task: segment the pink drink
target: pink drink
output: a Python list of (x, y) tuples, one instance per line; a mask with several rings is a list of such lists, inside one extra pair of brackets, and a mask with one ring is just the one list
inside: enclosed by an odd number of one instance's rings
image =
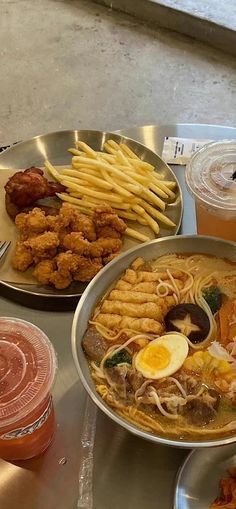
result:
[(0, 318), (0, 457), (9, 460), (27, 459), (40, 454), (48, 447), (53, 437), (55, 426), (55, 422), (52, 399), (50, 392), (54, 378), (57, 364), (55, 352), (51, 343), (44, 333), (34, 325), (19, 319), (9, 318)]

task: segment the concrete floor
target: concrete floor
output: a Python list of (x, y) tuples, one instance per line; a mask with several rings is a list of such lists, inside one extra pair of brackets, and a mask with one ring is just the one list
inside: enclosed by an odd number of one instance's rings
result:
[(0, 0), (0, 52), (1, 58), (0, 103), (1, 118), (0, 127), (0, 144), (26, 139), (38, 134), (61, 129), (84, 128), (113, 130), (137, 125), (173, 122), (192, 122), (236, 125), (236, 60), (191, 39), (161, 29), (153, 31), (131, 18), (84, 0)]

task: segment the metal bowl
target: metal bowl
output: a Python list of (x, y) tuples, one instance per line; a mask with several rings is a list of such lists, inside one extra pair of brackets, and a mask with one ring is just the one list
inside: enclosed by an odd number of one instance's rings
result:
[(79, 302), (75, 312), (72, 328), (72, 351), (75, 364), (82, 382), (89, 395), (97, 406), (114, 421), (134, 434), (141, 437), (156, 443), (185, 448), (199, 448), (227, 444), (236, 441), (236, 436), (226, 437), (204, 441), (184, 441), (161, 437), (151, 432), (144, 431), (122, 418), (111, 408), (107, 405), (101, 397), (97, 394), (94, 383), (91, 377), (87, 360), (82, 348), (82, 340), (90, 318), (96, 305), (107, 290), (121, 275), (124, 270), (139, 256), (149, 260), (171, 253), (199, 253), (213, 255), (225, 258), (235, 262), (236, 260), (236, 243), (222, 240), (217, 238), (204, 236), (185, 236), (173, 237), (158, 239), (138, 246), (128, 251), (112, 262), (97, 275), (88, 286)]
[[(160, 237), (176, 234), (178, 231), (181, 223), (183, 210), (182, 195), (178, 182), (171, 168), (156, 154), (145, 146), (129, 138), (114, 133), (88, 130), (68, 130), (66, 131), (60, 131), (38, 136), (26, 141), (17, 144), (11, 147), (0, 154), (0, 170), (6, 168), (14, 168), (18, 169), (27, 168), (31, 166), (44, 166), (44, 162), (47, 158), (55, 165), (66, 165), (71, 163), (71, 154), (67, 152), (69, 147), (73, 147), (78, 140), (84, 141), (97, 151), (102, 150), (104, 142), (111, 138), (118, 143), (123, 143), (131, 149), (142, 159), (151, 164), (163, 175), (165, 179), (175, 181), (177, 186), (176, 191), (176, 198), (175, 202), (170, 204), (167, 209), (167, 216), (177, 225), (173, 230), (162, 225), (160, 229)], [(74, 298), (80, 296), (83, 292), (87, 285), (86, 283), (74, 282), (65, 290), (58, 290), (38, 284), (32, 285), (12, 283), (1, 281), (2, 285), (11, 290), (24, 294), (28, 294), (40, 297), (63, 299), (68, 298)], [(139, 242), (125, 238), (123, 246), (124, 251), (137, 244)], [(137, 229), (143, 230), (144, 227), (137, 225)]]

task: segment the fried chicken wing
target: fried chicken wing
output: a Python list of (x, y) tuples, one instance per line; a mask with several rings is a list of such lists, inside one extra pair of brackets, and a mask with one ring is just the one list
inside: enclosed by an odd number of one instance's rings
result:
[(26, 271), (29, 266), (33, 263), (33, 255), (31, 249), (26, 247), (22, 241), (16, 243), (16, 246), (15, 253), (12, 259), (12, 264), (13, 268), (22, 272)]
[(50, 283), (50, 279), (52, 275), (56, 269), (56, 264), (55, 259), (46, 259), (41, 261), (40, 261), (36, 266), (33, 273), (34, 277), (36, 278), (38, 282), (44, 285), (48, 284)]
[(89, 258), (80, 257), (82, 258), (80, 264), (78, 271), (75, 273), (73, 277), (75, 281), (79, 281), (83, 282), (90, 281), (99, 271), (102, 267), (102, 264), (95, 258), (92, 260)]
[(25, 207), (30, 206), (38, 200), (48, 197), (54, 196), (58, 192), (62, 192), (66, 189), (64, 186), (56, 182), (49, 181), (45, 178), (41, 169), (33, 167), (30, 168), (23, 171), (16, 172), (8, 181), (5, 186), (6, 196), (6, 209), (11, 218), (15, 218), (16, 214), (21, 211)]
[(118, 216), (109, 205), (105, 204), (95, 209), (93, 216), (93, 220), (95, 224), (97, 236), (100, 237), (107, 237), (120, 238), (122, 234), (123, 234), (127, 227), (124, 221), (118, 217)]
[(20, 233), (21, 239), (25, 240), (29, 237), (42, 233), (47, 230), (48, 226), (48, 222), (44, 212), (39, 208), (34, 208), (31, 212), (27, 213), (21, 213), (17, 215), (15, 219), (15, 223)]
[(35, 237), (29, 238), (28, 240), (24, 241), (24, 245), (26, 248), (30, 248), (35, 261), (39, 261), (42, 259), (51, 258), (55, 256), (57, 248), (59, 244), (59, 240), (57, 232), (46, 232)]

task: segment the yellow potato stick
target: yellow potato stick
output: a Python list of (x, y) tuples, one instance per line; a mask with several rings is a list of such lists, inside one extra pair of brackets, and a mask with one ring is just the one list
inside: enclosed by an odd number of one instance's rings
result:
[[(95, 206), (98, 206), (102, 204), (106, 203), (110, 205), (112, 208), (117, 209), (128, 210), (130, 209), (130, 205), (127, 203), (116, 203), (109, 200), (106, 200), (106, 202), (103, 201), (105, 200), (97, 200), (93, 198), (92, 200), (90, 197), (90, 202), (94, 203)], [(82, 197), (82, 201), (85, 201), (84, 197), (83, 199)], [(86, 201), (87, 203), (87, 199), (86, 197)]]
[(83, 152), (78, 150), (74, 148), (70, 148), (69, 147), (68, 152), (76, 156), (78, 156), (82, 154)]
[(77, 147), (82, 149), (88, 156), (92, 158), (97, 159), (97, 153), (88, 145), (84, 142), (82, 141), (77, 141), (76, 144)]
[(165, 202), (155, 194), (144, 187), (143, 188), (141, 194), (142, 198), (143, 197), (153, 204), (157, 205), (162, 211), (164, 211), (166, 206)]
[(60, 182), (61, 182), (61, 178), (60, 174), (52, 164), (47, 160), (44, 163), (45, 167), (53, 177), (56, 180)]
[(159, 232), (159, 226), (156, 222), (145, 210), (142, 206), (138, 205), (135, 205), (131, 208), (138, 214), (146, 220), (148, 224), (155, 233), (158, 234)]
[(127, 227), (124, 233), (126, 235), (141, 241), (141, 242), (145, 242), (151, 240), (149, 239), (151, 238), (146, 235), (142, 234), (142, 233), (135, 230), (131, 228)]
[[(111, 190), (113, 189), (113, 185), (106, 181), (90, 174), (85, 172), (77, 172), (77, 176), (72, 175), (68, 172), (73, 172), (73, 170), (68, 170), (66, 171), (61, 174), (68, 176), (67, 180), (71, 180), (71, 181), (76, 183), (77, 180), (85, 180), (89, 183), (91, 183), (98, 187), (103, 188), (107, 190)], [(80, 183), (81, 185), (81, 182), (77, 182)], [(73, 180), (70, 179), (74, 178), (73, 179)]]
[(166, 216), (159, 211), (143, 200), (142, 202), (142, 206), (147, 212), (160, 221), (168, 226), (172, 227), (176, 226), (174, 222), (172, 221)]
[(104, 149), (110, 154), (114, 155), (116, 154), (116, 150), (113, 148), (109, 146), (107, 142), (105, 142), (103, 146)]
[(165, 186), (166, 186), (170, 189), (175, 189), (176, 187), (176, 182), (172, 181), (167, 181), (165, 180), (164, 182)]
[(102, 170), (102, 174), (104, 178), (105, 179), (110, 183), (112, 184), (112, 188), (116, 191), (123, 196), (129, 197), (133, 197), (132, 196), (131, 192), (130, 192), (115, 182), (114, 178), (110, 177), (107, 173), (106, 170)]
[(167, 193), (165, 193), (161, 188), (160, 190), (159, 186), (151, 182), (150, 183), (150, 187), (149, 185), (150, 190), (154, 191), (158, 196), (162, 198), (167, 199), (168, 197)]
[(158, 187), (164, 191), (171, 199), (174, 199), (175, 197), (175, 193), (165, 185), (164, 181), (162, 182), (158, 181), (157, 186), (158, 184)]
[(140, 162), (140, 158), (126, 145), (122, 143), (120, 144), (120, 148), (124, 154), (128, 155), (131, 159), (138, 159)]
[(149, 163), (140, 160), (132, 159), (128, 159), (132, 164), (135, 168), (140, 168), (144, 170), (150, 171), (154, 171), (155, 169), (155, 167)]
[(56, 193), (56, 194), (61, 200), (66, 201), (72, 204), (76, 205), (82, 210), (86, 213), (88, 213), (86, 208), (85, 207), (81, 205), (81, 200), (80, 200), (69, 195), (65, 193)]
[(116, 142), (113, 140), (107, 140), (107, 142), (106, 143), (115, 150), (117, 151), (120, 150), (120, 145)]
[(116, 157), (118, 164), (120, 163), (121, 165), (131, 167), (132, 169), (132, 166), (128, 159), (123, 153), (121, 150), (117, 150)]
[(83, 186), (81, 186), (78, 184), (70, 181), (65, 178), (61, 181), (63, 185), (74, 191), (76, 191), (82, 194), (83, 195), (95, 197), (99, 198), (103, 200), (108, 200), (117, 203), (122, 203), (122, 199), (121, 197), (114, 194), (108, 194), (98, 191), (96, 191), (87, 187)]

